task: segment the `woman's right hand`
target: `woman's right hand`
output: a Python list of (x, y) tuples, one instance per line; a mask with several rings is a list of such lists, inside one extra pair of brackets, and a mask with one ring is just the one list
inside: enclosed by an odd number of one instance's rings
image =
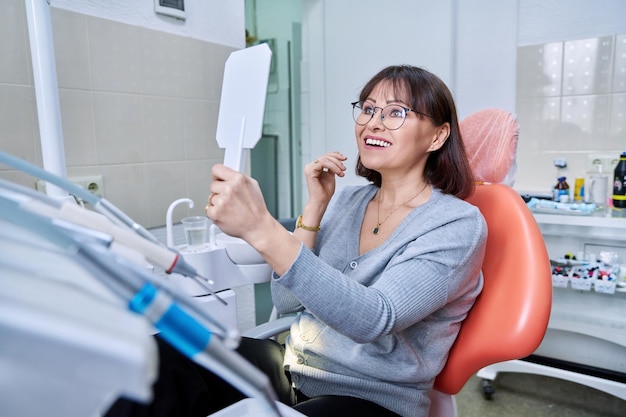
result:
[(309, 204), (318, 204), (321, 206), (326, 206), (334, 193), (335, 189), (335, 176), (344, 177), (346, 168), (343, 162), (348, 158), (339, 152), (335, 151), (323, 155), (319, 157), (305, 166), (304, 172), (309, 193)]

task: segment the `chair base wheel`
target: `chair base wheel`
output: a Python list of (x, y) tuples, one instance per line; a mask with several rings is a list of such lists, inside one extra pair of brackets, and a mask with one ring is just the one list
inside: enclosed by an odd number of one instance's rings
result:
[(495, 389), (492, 384), (492, 381), (487, 379), (483, 379), (482, 382), (482, 386), (483, 394), (486, 400), (492, 400), (492, 397), (495, 392)]

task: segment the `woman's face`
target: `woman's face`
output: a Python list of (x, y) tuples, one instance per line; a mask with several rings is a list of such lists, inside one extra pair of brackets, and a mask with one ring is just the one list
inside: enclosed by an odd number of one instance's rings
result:
[(394, 91), (390, 84), (383, 81), (377, 85), (362, 106), (370, 110), (376, 106), (374, 117), (365, 125), (355, 124), (355, 133), (361, 162), (365, 167), (379, 172), (384, 177), (390, 174), (406, 175), (416, 171), (421, 177), (429, 153), (438, 149), (443, 145), (449, 134), (449, 125), (435, 126), (430, 118), (411, 111), (406, 113), (406, 118), (401, 127), (395, 130), (390, 130), (381, 122), (381, 108), (390, 105), (399, 105), (407, 108), (411, 108), (406, 99), (407, 94)]

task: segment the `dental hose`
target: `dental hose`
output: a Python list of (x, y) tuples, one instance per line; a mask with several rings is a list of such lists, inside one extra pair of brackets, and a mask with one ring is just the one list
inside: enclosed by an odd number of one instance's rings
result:
[(149, 318), (161, 332), (161, 336), (195, 362), (218, 375), (226, 381), (230, 382), (243, 393), (249, 397), (262, 398), (266, 403), (268, 411), (280, 417), (281, 415), (276, 403), (277, 398), (267, 376), (232, 350), (227, 348), (219, 339), (211, 337), (211, 333), (201, 326), (181, 309), (170, 301), (167, 296), (150, 284), (146, 284), (132, 297), (129, 303), (129, 308)]
[[(69, 203), (54, 200), (42, 194), (18, 185), (0, 179), (0, 201), (7, 206), (5, 210), (7, 215), (13, 212), (26, 212), (33, 216), (49, 219), (49, 222), (60, 224), (70, 223), (83, 230), (85, 234), (93, 234), (97, 232), (101, 234), (114, 235), (115, 239), (131, 247), (141, 247), (158, 255), (167, 255), (165, 247), (156, 245), (146, 241), (135, 234), (112, 223), (102, 216)], [(239, 345), (240, 337), (238, 330), (229, 328), (216, 320), (201, 307), (203, 306), (189, 297), (173, 284), (159, 279), (151, 274), (144, 274), (145, 280), (163, 289), (176, 298), (189, 310), (194, 313), (209, 326), (215, 329), (228, 347), (234, 349)], [(24, 227), (28, 227), (27, 223)], [(66, 229), (70, 226), (66, 225)]]
[[(147, 229), (133, 220), (117, 207), (107, 200), (97, 196), (70, 181), (2, 151), (0, 151), (0, 162), (24, 172), (32, 176), (51, 183), (86, 202), (92, 205), (94, 209), (119, 225), (126, 226), (142, 237), (159, 246), (163, 246)], [(167, 263), (163, 266), (167, 273), (175, 272), (190, 277), (202, 276), (175, 251), (169, 248), (165, 248), (171, 253)]]
[[(139, 248), (141, 253), (148, 259), (164, 269), (168, 273), (177, 273), (190, 278), (201, 285), (217, 298), (223, 304), (227, 303), (212, 291), (208, 284), (209, 280), (203, 276), (176, 251), (163, 245), (147, 230), (110, 202), (93, 194), (68, 180), (0, 150), (0, 162), (24, 172), (32, 176), (49, 182), (65, 190), (90, 204), (101, 214), (113, 222), (131, 229), (137, 234), (148, 241), (142, 242), (134, 238), (135, 249)], [(231, 329), (227, 329), (207, 315), (202, 309), (192, 303), (186, 305), (195, 311), (224, 332), (229, 341), (230, 346), (238, 347), (239, 335)]]
[(216, 374), (248, 396), (261, 399), (265, 402), (268, 412), (280, 417), (281, 414), (276, 403), (277, 398), (266, 375), (226, 346), (205, 327), (178, 305), (173, 297), (150, 282), (152, 276), (128, 260), (109, 251), (108, 246), (111, 241), (94, 234), (92, 230), (71, 224), (70, 230), (62, 226), (63, 221), (53, 220), (19, 208), (15, 202), (0, 196), (0, 212), (2, 217), (19, 226), (35, 232), (50, 242), (72, 254), (76, 254), (75, 259), (96, 278), (127, 303), (129, 310), (142, 315), (149, 320), (165, 340), (195, 362)]

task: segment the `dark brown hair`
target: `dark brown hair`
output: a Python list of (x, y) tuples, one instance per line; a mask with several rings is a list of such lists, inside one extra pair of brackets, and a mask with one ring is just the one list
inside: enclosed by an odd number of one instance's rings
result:
[[(425, 166), (424, 179), (435, 187), (441, 189), (443, 193), (451, 194), (463, 199), (469, 196), (473, 191), (474, 184), (471, 170), (459, 128), (455, 104), (451, 93), (443, 81), (433, 74), (421, 68), (405, 65), (387, 67), (374, 76), (364, 87), (360, 93), (359, 100), (365, 101), (377, 85), (382, 82), (388, 82), (393, 90), (399, 95), (409, 94), (404, 99), (409, 106), (414, 110), (429, 116), (435, 126), (440, 126), (447, 122), (450, 126), (450, 135), (442, 147), (438, 150), (430, 153)], [(372, 182), (377, 186), (381, 186), (381, 176), (379, 172), (363, 167), (359, 156), (356, 167), (356, 173)], [(428, 118), (418, 113), (419, 117)]]

